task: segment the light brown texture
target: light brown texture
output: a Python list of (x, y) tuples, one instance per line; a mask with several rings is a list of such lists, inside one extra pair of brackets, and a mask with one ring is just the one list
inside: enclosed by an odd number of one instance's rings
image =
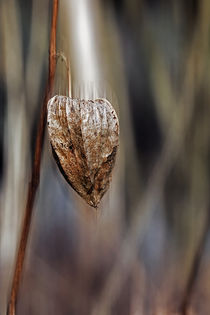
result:
[(87, 203), (93, 207), (97, 207), (102, 197), (107, 190), (111, 179), (111, 174), (115, 161), (117, 149), (119, 142), (119, 124), (116, 112), (110, 103), (106, 99), (88, 100), (73, 99), (63, 96), (55, 96), (48, 101), (48, 129), (55, 159), (61, 171), (65, 178), (72, 187), (81, 197), (85, 199)]

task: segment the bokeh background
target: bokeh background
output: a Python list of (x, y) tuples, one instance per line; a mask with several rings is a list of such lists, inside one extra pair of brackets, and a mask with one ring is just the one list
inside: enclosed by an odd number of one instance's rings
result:
[[(33, 213), (31, 228), (17, 308), (17, 315), (57, 314), (62, 315), (117, 315), (184, 314), (182, 307), (186, 296), (190, 291), (187, 309), (188, 314), (208, 315), (210, 311), (210, 243), (208, 232), (210, 202), (210, 1), (204, 0), (60, 0), (57, 35), (57, 51), (62, 53), (71, 63), (72, 97), (87, 98), (106, 97), (114, 106), (119, 116), (121, 133), (120, 147), (111, 186), (103, 200), (97, 215), (68, 185), (60, 173), (53, 158), (46, 129), (41, 168), (41, 178)], [(13, 272), (34, 152), (37, 127), (47, 79), (50, 25), (52, 9), (52, 0), (0, 0), (0, 223), (0, 314), (5, 314)], [(53, 94), (68, 94), (65, 61), (60, 57), (57, 62), (56, 75)]]

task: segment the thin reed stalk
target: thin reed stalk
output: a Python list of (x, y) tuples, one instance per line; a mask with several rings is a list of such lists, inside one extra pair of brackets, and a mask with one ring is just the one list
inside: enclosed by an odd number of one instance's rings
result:
[(51, 95), (53, 86), (55, 73), (56, 63), (56, 30), (57, 26), (58, 6), (58, 0), (53, 0), (52, 20), (51, 25), (50, 43), (49, 52), (49, 68), (48, 79), (45, 92), (37, 133), (36, 140), (34, 159), (32, 169), (31, 179), (28, 186), (28, 191), (27, 200), (24, 217), (21, 233), (19, 246), (17, 254), (10, 296), (7, 311), (8, 315), (16, 315), (16, 307), (20, 284), (21, 276), (22, 278), (24, 260), (25, 256), (28, 237), (30, 229), (32, 215), (34, 202), (36, 195), (37, 189), (39, 185), (40, 177), (40, 168), (44, 138), (45, 128), (47, 113), (47, 103)]

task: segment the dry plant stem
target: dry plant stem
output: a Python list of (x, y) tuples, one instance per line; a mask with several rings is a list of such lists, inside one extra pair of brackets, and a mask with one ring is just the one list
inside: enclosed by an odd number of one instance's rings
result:
[(187, 315), (189, 309), (191, 298), (195, 284), (198, 274), (200, 265), (206, 242), (208, 237), (208, 233), (210, 224), (210, 205), (209, 207), (207, 215), (207, 216), (201, 237), (200, 241), (196, 250), (195, 254), (189, 275), (185, 291), (183, 295), (183, 297), (180, 308), (181, 315)]
[(16, 315), (16, 304), (19, 290), (20, 282), (23, 270), (23, 266), (25, 255), (28, 237), (29, 233), (34, 202), (36, 194), (37, 189), (39, 184), (40, 174), (40, 167), (41, 159), (45, 128), (47, 113), (47, 103), (49, 98), (50, 98), (53, 85), (56, 65), (56, 33), (58, 10), (58, 0), (54, 0), (53, 5), (50, 40), (49, 59), (49, 69), (48, 80), (47, 84), (40, 117), (37, 134), (34, 159), (33, 163), (31, 179), (29, 183), (27, 200), (24, 217), (19, 246), (16, 260), (14, 273), (12, 283), (12, 285), (7, 312), (8, 315)]
[(67, 74), (68, 90), (68, 95), (71, 99), (72, 95), (71, 90), (71, 78), (70, 63), (68, 59), (63, 52), (59, 51), (61, 52), (57, 52), (56, 56), (59, 57), (60, 57), (64, 60), (66, 67)]

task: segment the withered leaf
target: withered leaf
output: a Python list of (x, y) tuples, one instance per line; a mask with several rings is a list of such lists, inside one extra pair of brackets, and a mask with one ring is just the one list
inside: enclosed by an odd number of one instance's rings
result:
[(94, 207), (97, 207), (102, 197), (107, 190), (111, 179), (111, 174), (115, 161), (117, 149), (119, 142), (119, 123), (116, 112), (110, 103), (106, 99), (86, 100), (74, 99), (64, 96), (55, 96), (48, 101), (48, 129), (54, 157), (62, 173), (67, 181), (80, 196), (85, 199), (88, 204)]

